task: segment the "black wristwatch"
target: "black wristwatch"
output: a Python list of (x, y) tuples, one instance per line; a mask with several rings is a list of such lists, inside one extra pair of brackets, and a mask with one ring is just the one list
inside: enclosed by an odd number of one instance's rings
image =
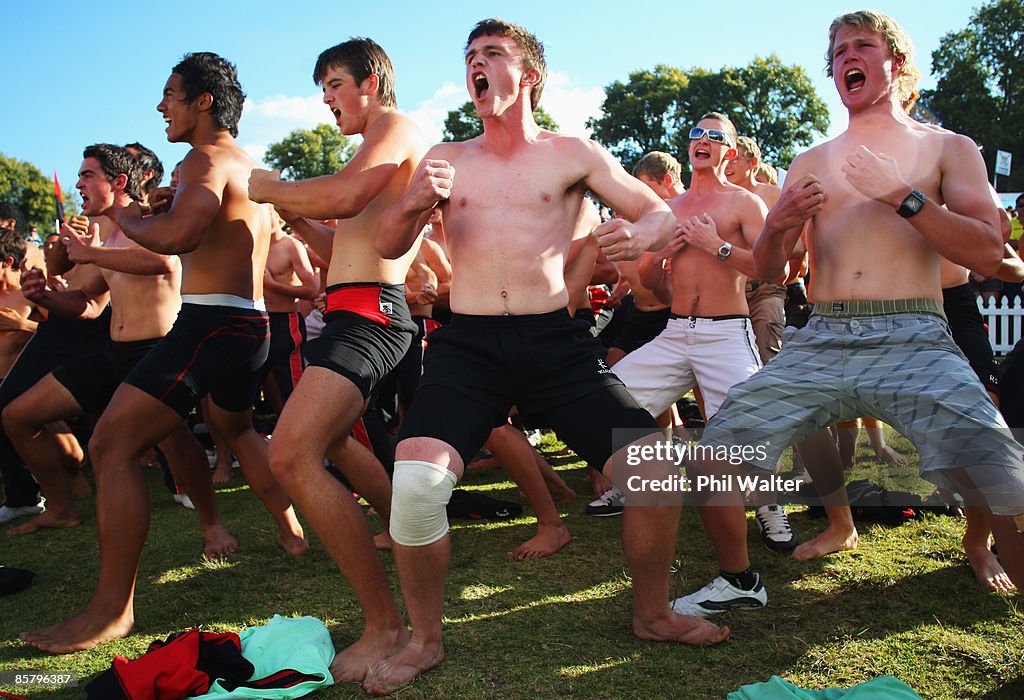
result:
[(925, 196), (918, 190), (914, 189), (903, 201), (897, 211), (900, 216), (904, 218), (910, 218), (919, 212), (927, 201)]
[(724, 242), (719, 248), (717, 252), (717, 257), (719, 261), (724, 261), (731, 255), (732, 249), (732, 245), (728, 242)]

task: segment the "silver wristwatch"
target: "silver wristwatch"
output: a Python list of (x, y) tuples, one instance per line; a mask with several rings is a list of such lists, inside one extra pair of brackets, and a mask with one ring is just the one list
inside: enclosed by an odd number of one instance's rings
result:
[(728, 242), (723, 242), (717, 252), (717, 257), (719, 261), (724, 261), (731, 255), (732, 249), (732, 245)]

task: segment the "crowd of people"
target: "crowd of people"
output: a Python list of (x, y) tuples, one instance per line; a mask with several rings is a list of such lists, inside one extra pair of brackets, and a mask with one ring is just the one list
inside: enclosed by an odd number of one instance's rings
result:
[[(310, 547), (295, 512), (300, 511), (353, 589), (365, 619), (361, 637), (334, 657), (332, 675), (388, 695), (444, 661), (442, 618), (451, 547), (446, 507), (471, 461), (485, 443), (521, 488), (537, 515), (537, 534), (508, 554), (519, 559), (554, 555), (571, 540), (555, 504), (575, 495), (524, 436), (521, 425), (549, 428), (588, 464), (596, 497), (588, 513), (622, 516), (622, 543), (633, 586), (632, 631), (641, 639), (711, 646), (730, 634), (707, 618), (729, 610), (767, 605), (769, 585), (750, 565), (745, 509), (750, 504), (766, 547), (806, 560), (858, 546), (843, 485), (850, 433), (863, 416), (877, 456), (897, 464), (907, 459), (885, 444), (881, 420), (915, 442), (924, 478), (962, 497), (968, 519), (964, 550), (981, 585), (1007, 593), (1024, 585), (1024, 469), (1022, 451), (1006, 424), (1020, 426), (1021, 374), (1014, 357), (996, 367), (967, 278), (973, 273), (1020, 283), (1024, 266), (1007, 243), (1011, 221), (986, 183), (985, 166), (972, 140), (909, 118), (918, 75), (909, 38), (892, 18), (866, 10), (838, 17), (829, 28), (826, 62), (851, 122), (841, 135), (796, 157), (780, 190), (756, 143), (719, 111), (705, 114), (688, 133), (692, 180), (684, 189), (678, 160), (665, 153), (648, 153), (630, 173), (595, 142), (544, 130), (533, 120), (547, 76), (543, 45), (523, 27), (497, 18), (478, 22), (465, 45), (466, 87), (484, 127), (476, 139), (428, 146), (414, 123), (396, 110), (393, 67), (384, 49), (368, 38), (351, 39), (321, 53), (312, 72), (341, 133), (363, 137), (351, 161), (336, 174), (292, 183), (256, 165), (235, 142), (244, 96), (233, 65), (215, 53), (189, 53), (170, 71), (159, 106), (169, 141), (192, 145), (165, 188), (156, 155), (140, 144), (85, 147), (77, 185), (84, 208), (39, 250), (25, 248), (23, 222), (0, 219), (1, 458), (6, 499), (0, 520), (28, 519), (7, 534), (81, 525), (73, 497), (91, 488), (80, 472), (87, 453), (95, 481), (101, 574), (84, 610), (21, 637), (44, 652), (70, 653), (132, 634), (137, 568), (149, 525), (149, 500), (141, 467), (159, 450), (181, 500), (196, 508), (208, 557), (230, 556), (238, 544), (221, 521), (212, 485), (230, 478), (233, 457), (276, 525), (276, 542), (294, 556)], [(694, 498), (720, 565), (708, 586), (670, 602), (669, 583), (684, 496)], [(830, 516), (824, 532), (798, 544), (772, 478), (786, 447), (795, 444)], [(707, 427), (683, 465), (667, 451), (682, 424), (678, 401), (692, 389)], [(607, 283), (616, 324), (602, 345), (588, 289)], [(279, 415), (269, 443), (253, 426), (252, 407), (262, 388)], [(374, 419), (390, 395), (397, 395), (398, 439), (393, 449)], [(198, 408), (218, 448), (213, 471), (187, 420)], [(390, 591), (380, 549), (392, 549), (409, 626)], [(358, 492), (389, 525), (375, 538), (352, 491)], [(752, 475), (769, 485), (749, 496), (733, 485)], [(71, 428), (84, 417), (90, 436), (85, 448)]]

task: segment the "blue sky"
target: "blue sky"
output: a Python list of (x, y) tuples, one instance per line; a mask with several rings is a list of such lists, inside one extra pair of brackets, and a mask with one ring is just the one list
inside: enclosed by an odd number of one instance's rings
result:
[[(715, 69), (728, 65), (745, 65), (755, 56), (776, 53), (784, 63), (803, 66), (832, 111), (832, 134), (846, 128), (846, 117), (831, 82), (822, 72), (828, 25), (836, 15), (865, 7), (847, 2), (747, 1), (696, 3), (592, 0), (581, 4), (531, 0), (435, 4), (402, 0), (369, 3), (239, 0), (133, 3), (122, 9), (92, 3), (11, 1), (4, 7), (5, 47), (0, 72), (8, 97), (0, 115), (0, 152), (35, 164), (49, 177), (56, 168), (64, 190), (72, 190), (84, 146), (97, 142), (141, 142), (157, 152), (168, 170), (187, 153), (187, 145), (166, 143), (162, 117), (154, 110), (171, 67), (188, 51), (215, 51), (236, 64), (247, 98), (238, 141), (257, 160), (265, 147), (295, 129), (333, 120), (310, 76), (319, 51), (353, 36), (369, 36), (386, 48), (395, 65), (399, 108), (416, 119), (431, 140), (440, 140), (444, 116), (466, 100), (461, 47), (476, 20), (497, 15), (523, 24), (545, 42), (550, 77), (541, 102), (565, 131), (583, 134), (584, 119), (599, 112), (605, 85), (657, 64)], [(977, 2), (946, 0), (885, 0), (874, 7), (901, 21), (915, 43), (923, 87), (934, 87), (930, 56), (943, 34), (965, 27)]]

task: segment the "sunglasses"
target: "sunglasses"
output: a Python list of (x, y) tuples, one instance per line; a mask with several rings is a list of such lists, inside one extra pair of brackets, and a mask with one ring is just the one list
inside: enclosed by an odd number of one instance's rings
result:
[(707, 129), (700, 127), (693, 127), (689, 133), (689, 140), (696, 140), (706, 136), (709, 141), (726, 145), (730, 147), (734, 146), (729, 137), (725, 132), (719, 130)]

